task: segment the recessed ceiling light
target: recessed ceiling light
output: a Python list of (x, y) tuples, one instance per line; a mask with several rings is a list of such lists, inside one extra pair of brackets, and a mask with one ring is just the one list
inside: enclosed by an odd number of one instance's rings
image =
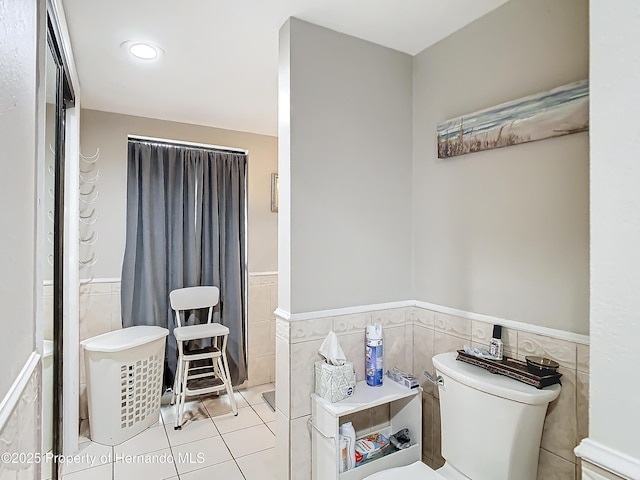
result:
[(153, 60), (157, 58), (164, 53), (162, 49), (158, 47), (148, 43), (135, 41), (126, 41), (121, 44), (121, 46), (126, 48), (129, 53), (133, 56), (139, 59), (146, 60)]
[(135, 57), (147, 60), (157, 58), (159, 52), (153, 46), (143, 43), (134, 43), (129, 48), (129, 52)]

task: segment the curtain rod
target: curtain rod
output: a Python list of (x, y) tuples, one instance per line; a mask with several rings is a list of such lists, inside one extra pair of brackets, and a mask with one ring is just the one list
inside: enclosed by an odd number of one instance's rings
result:
[(207, 144), (183, 141), (174, 140), (136, 135), (128, 135), (128, 140), (133, 140), (148, 141), (178, 146), (182, 146), (202, 148), (217, 150), (234, 153), (248, 154), (248, 150), (230, 147)]

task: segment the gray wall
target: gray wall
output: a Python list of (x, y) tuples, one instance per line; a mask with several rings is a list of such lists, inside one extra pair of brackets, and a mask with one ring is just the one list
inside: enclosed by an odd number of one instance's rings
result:
[(36, 75), (38, 63), (37, 48), (37, 3), (14, 0), (2, 1), (0, 21), (0, 157), (3, 173), (0, 177), (0, 189), (2, 200), (0, 211), (0, 224), (3, 228), (0, 238), (0, 302), (2, 309), (0, 320), (0, 348), (3, 358), (2, 374), (0, 378), (0, 400), (4, 397), (34, 348), (35, 311), (34, 307), (35, 275), (34, 259), (36, 240), (36, 107), (37, 90)]
[(413, 125), (414, 151), (413, 200), (415, 297), (420, 300), (455, 308), (578, 333), (588, 333), (589, 268), (588, 167), (588, 134), (584, 133), (442, 160), (437, 159), (435, 143), (437, 122), (588, 77), (588, 0), (513, 0), (414, 57), (414, 108)]
[(400, 300), (411, 298), (411, 165), (412, 59), (408, 55), (292, 18), (288, 26), (288, 51), (281, 52), (281, 62), (289, 62), (289, 136), (281, 139), (289, 144), (281, 151), (289, 153), (289, 159), (280, 158), (280, 168), (288, 163), (290, 187), (290, 271), (290, 311), (294, 313)]
[[(100, 148), (98, 164), (100, 175), (97, 185), (99, 196), (96, 206), (99, 220), (93, 225), (98, 235), (98, 242), (93, 246), (98, 260), (89, 272), (96, 278), (120, 278), (125, 238), (126, 197), (127, 134), (131, 134), (235, 147), (249, 150), (248, 259), (250, 272), (277, 271), (277, 214), (270, 211), (271, 173), (277, 172), (277, 138), (248, 133), (91, 110), (83, 110), (81, 117), (81, 150), (84, 155), (91, 156)], [(85, 259), (90, 257), (91, 252), (85, 250), (82, 255)], [(89, 270), (81, 270), (81, 276), (86, 277)], [(86, 168), (87, 164), (81, 163), (81, 168)]]

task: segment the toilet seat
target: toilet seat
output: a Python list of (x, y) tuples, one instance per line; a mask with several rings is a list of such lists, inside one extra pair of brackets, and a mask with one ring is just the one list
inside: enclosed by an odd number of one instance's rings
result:
[(420, 461), (417, 461), (407, 466), (393, 468), (372, 474), (363, 480), (395, 480), (399, 478), (403, 480), (446, 480), (445, 478)]

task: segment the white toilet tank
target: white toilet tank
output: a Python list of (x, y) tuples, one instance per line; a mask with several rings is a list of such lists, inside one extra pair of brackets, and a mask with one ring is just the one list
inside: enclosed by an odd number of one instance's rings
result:
[(541, 390), (509, 378), (491, 373), (481, 368), (456, 360), (457, 353), (451, 352), (433, 356), (433, 364), (437, 373), (444, 378), (444, 385), (439, 387), (440, 407), (441, 411), (442, 457), (447, 461), (447, 467), (452, 467), (472, 480), (536, 480), (540, 444), (545, 416), (548, 404), (559, 396), (561, 386), (554, 385)]

